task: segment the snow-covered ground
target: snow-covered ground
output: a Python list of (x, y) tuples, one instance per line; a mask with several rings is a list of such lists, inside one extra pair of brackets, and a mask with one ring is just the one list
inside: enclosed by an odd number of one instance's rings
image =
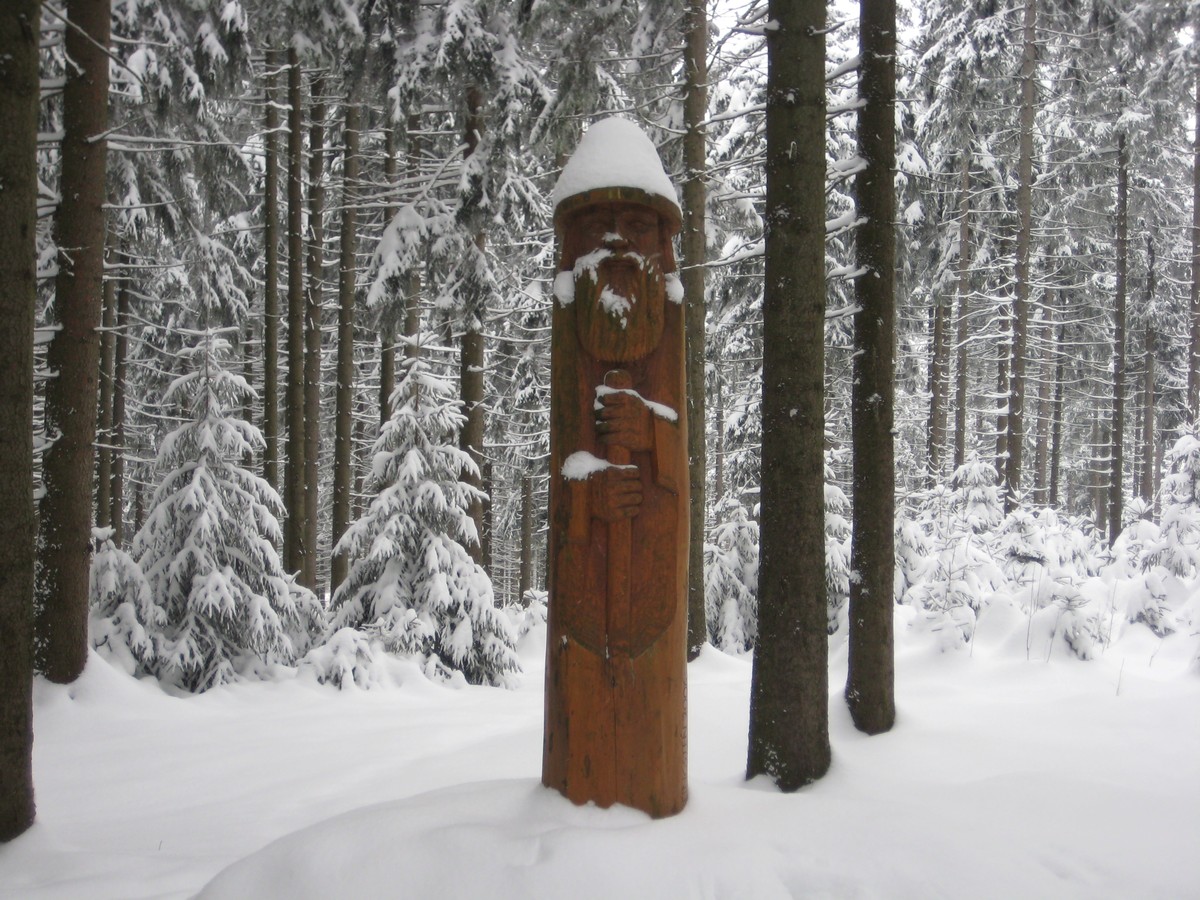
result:
[(1012, 615), (981, 616), (973, 645), (952, 651), (898, 608), (897, 726), (890, 734), (869, 738), (855, 732), (838, 694), (845, 675), (844, 639), (831, 641), (831, 732), (834, 763), (827, 778), (793, 795), (778, 794), (766, 780), (743, 781), (751, 662), (709, 649), (690, 668), (690, 804), (679, 817), (656, 822), (632, 810), (575, 807), (540, 785), (542, 630), (529, 634), (520, 649), (527, 676), (519, 690), (434, 685), (407, 664), (394, 665), (395, 687), (340, 691), (295, 678), (222, 687), (196, 697), (174, 698), (93, 656), (81, 681), (70, 687), (37, 684), (35, 756), (38, 822), (30, 832), (0, 850), (0, 897), (11, 898), (342, 898), (921, 898), (1200, 898), (1200, 693), (1194, 633), (1159, 639), (1143, 626), (1132, 626), (1097, 658), (1083, 663)]

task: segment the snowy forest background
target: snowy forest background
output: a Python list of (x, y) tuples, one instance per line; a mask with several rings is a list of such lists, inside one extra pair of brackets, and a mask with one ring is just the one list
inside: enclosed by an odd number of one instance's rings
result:
[[(547, 196), (588, 121), (615, 112), (635, 119), (652, 135), (675, 182), (683, 184), (686, 82), (684, 4), (670, 0), (586, 4), (471, 0), (273, 4), (112, 0), (108, 64), (103, 288), (99, 328), (90, 643), (129, 671), (189, 692), (298, 665), (324, 682), (371, 684), (386, 653), (415, 658), (433, 679), (506, 686), (520, 669), (515, 642), (544, 617), (550, 287), (555, 267)], [(969, 646), (978, 615), (995, 602), (1047, 623), (1072, 654), (1089, 660), (1128, 628), (1195, 635), (1198, 611), (1189, 589), (1200, 560), (1200, 438), (1196, 431), (1197, 286), (1193, 133), (1200, 104), (1192, 8), (1184, 1), (927, 2), (902, 4), (897, 71), (896, 598), (949, 648)], [(705, 447), (703, 593), (708, 640), (733, 654), (755, 648), (757, 525), (762, 392), (765, 3), (721, 4), (708, 12), (704, 261), (704, 295), (703, 434)], [(857, 4), (830, 3), (827, 70), (826, 565), (829, 634), (844, 629), (850, 578), (850, 373), (855, 255)], [(39, 469), (60, 436), (45, 390), (54, 381), (62, 195), (67, 18), (57, 2), (41, 4), (34, 437)], [(1018, 166), (1027, 7), (1034, 8), (1033, 170)], [(1033, 210), (1030, 265), (1016, 263), (1022, 178)]]

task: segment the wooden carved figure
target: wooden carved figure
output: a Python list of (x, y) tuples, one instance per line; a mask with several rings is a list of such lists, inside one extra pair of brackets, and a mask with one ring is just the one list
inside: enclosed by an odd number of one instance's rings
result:
[(616, 117), (593, 124), (564, 170), (554, 193), (556, 235), (560, 254), (552, 323), (552, 350), (549, 599), (543, 781), (577, 803), (624, 804), (658, 817), (678, 813), (686, 803), (686, 583), (688, 551), (688, 481), (685, 420), (683, 298), (671, 242), (682, 222), (676, 194), (650, 141), (633, 122)]

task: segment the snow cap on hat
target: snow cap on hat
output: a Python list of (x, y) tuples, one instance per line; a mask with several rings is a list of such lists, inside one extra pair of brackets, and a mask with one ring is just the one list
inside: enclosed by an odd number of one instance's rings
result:
[(551, 196), (557, 226), (565, 214), (592, 203), (622, 201), (643, 203), (656, 209), (669, 223), (671, 234), (681, 228), (682, 215), (676, 189), (666, 174), (654, 144), (636, 123), (623, 117), (612, 117), (593, 123), (586, 131), (574, 153), (565, 166)]

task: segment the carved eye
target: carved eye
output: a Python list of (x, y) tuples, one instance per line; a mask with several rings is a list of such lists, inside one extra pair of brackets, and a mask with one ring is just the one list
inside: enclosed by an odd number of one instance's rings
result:
[(625, 213), (619, 218), (619, 227), (622, 234), (630, 237), (641, 238), (655, 231), (657, 227), (657, 220), (655, 216), (640, 211)]

